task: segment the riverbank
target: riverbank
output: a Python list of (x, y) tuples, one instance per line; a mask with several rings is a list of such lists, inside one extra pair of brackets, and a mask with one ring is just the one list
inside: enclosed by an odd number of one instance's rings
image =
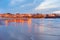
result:
[(13, 18), (17, 19), (22, 18), (60, 18), (60, 14), (20, 14), (18, 13), (14, 14), (8, 13), (4, 13), (6, 14), (0, 14), (0, 18), (12, 18), (13, 20)]

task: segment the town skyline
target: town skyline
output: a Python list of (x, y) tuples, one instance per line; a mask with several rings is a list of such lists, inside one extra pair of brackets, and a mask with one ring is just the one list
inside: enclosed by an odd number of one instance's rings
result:
[(28, 13), (22, 14), (18, 13), (14, 14), (8, 13), (4, 13), (6, 14), (0, 14), (0, 18), (9, 18), (7, 19), (12, 18), (16, 18), (14, 19), (18, 18), (16, 19), (23, 18), (60, 18), (60, 14), (50, 13), (52, 14), (41, 14), (43, 13), (39, 14), (40, 13), (32, 14), (26, 14)]

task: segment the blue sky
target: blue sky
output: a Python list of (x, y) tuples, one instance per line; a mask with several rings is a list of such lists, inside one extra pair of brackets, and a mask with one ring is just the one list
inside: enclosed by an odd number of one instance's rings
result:
[(13, 13), (38, 13), (36, 12), (41, 13), (53, 13), (57, 12), (55, 13), (60, 12), (60, 0), (0, 0), (0, 13), (8, 13), (6, 12), (10, 13), (8, 12)]

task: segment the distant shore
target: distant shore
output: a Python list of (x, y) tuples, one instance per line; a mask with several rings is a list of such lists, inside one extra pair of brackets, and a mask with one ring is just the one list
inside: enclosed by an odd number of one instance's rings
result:
[(0, 18), (13, 18), (17, 19), (22, 18), (60, 18), (60, 14), (53, 14), (55, 13), (47, 14), (38, 14), (40, 13), (32, 14), (22, 14), (18, 13), (14, 14), (8, 13), (4, 13), (6, 14), (0, 14)]

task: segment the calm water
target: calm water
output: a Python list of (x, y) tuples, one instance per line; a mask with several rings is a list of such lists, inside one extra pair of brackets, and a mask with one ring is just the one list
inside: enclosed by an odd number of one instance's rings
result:
[(60, 19), (0, 19), (0, 40), (60, 40)]

